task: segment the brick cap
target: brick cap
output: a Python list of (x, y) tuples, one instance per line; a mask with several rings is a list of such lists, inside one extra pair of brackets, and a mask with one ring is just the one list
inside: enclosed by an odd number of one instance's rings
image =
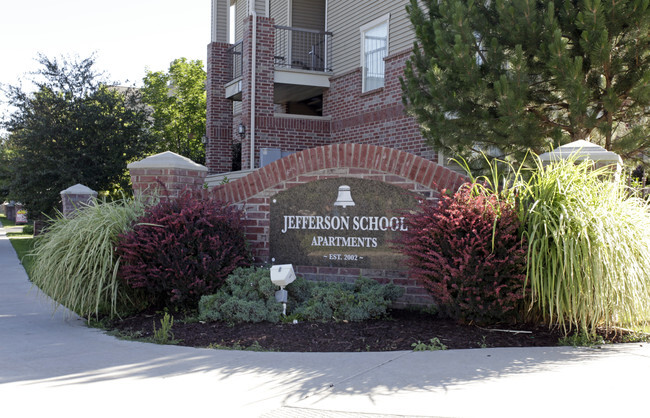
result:
[(188, 158), (170, 151), (166, 151), (146, 158), (142, 160), (128, 164), (127, 169), (140, 168), (174, 168), (189, 169), (199, 171), (208, 171), (207, 167), (194, 162)]
[(73, 194), (76, 195), (97, 195), (97, 192), (91, 189), (84, 185), (80, 184), (76, 184), (76, 185), (70, 187), (60, 192), (61, 195)]

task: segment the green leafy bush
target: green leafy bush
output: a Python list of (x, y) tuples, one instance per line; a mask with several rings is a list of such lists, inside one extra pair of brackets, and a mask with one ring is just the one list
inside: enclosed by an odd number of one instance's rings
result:
[[(293, 318), (312, 321), (344, 320), (359, 321), (386, 315), (393, 301), (403, 294), (403, 289), (392, 284), (382, 285), (371, 279), (359, 278), (354, 284), (310, 282), (299, 277), (285, 288), (288, 292), (287, 310)], [(203, 296), (199, 303), (199, 317), (204, 320), (220, 320), (231, 324), (241, 322), (279, 322), (282, 318), (283, 305), (275, 301), (275, 291), (279, 288), (270, 281), (269, 269), (241, 268), (236, 270), (227, 278), (225, 283), (216, 294)]]
[(34, 263), (30, 272), (32, 281), (57, 302), (83, 316), (106, 314), (113, 316), (121, 311), (130, 309), (136, 301), (131, 298), (132, 292), (117, 279), (119, 259), (113, 250), (118, 236), (128, 230), (134, 221), (144, 214), (145, 208), (144, 202), (138, 199), (123, 199), (114, 202), (98, 201), (77, 212), (75, 217), (67, 220), (59, 213), (57, 218), (52, 220), (47, 228), (47, 232), (35, 238)]
[(29, 235), (33, 235), (34, 232), (34, 228), (33, 224), (28, 224), (23, 227), (22, 233), (25, 234)]

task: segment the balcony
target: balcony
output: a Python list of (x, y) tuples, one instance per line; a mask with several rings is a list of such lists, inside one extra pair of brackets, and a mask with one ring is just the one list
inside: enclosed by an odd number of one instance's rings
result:
[[(321, 95), (324, 89), (329, 87), (329, 77), (332, 72), (332, 33), (328, 32), (275, 25), (274, 74), (274, 103), (280, 103), (297, 102)], [(228, 51), (231, 56), (229, 69), (232, 82), (226, 83), (226, 97), (235, 101), (241, 100), (241, 82), (243, 63), (243, 42), (239, 41), (231, 46)]]
[(331, 72), (332, 32), (319, 31), (281, 26), (276, 25), (275, 48), (275, 67), (281, 69), (297, 69), (320, 72)]

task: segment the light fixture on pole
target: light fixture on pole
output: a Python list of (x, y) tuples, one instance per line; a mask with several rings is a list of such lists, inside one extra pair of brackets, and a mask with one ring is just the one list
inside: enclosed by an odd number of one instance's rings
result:
[(244, 124), (240, 122), (240, 123), (238, 127), (238, 132), (242, 140), (245, 138), (246, 134), (246, 128)]
[(280, 290), (276, 291), (275, 295), (276, 301), (283, 304), (283, 315), (286, 315), (286, 307), (288, 292), (283, 288), (294, 281), (296, 277), (292, 264), (286, 264), (282, 265), (273, 265), (270, 269), (270, 277), (273, 284), (280, 286)]

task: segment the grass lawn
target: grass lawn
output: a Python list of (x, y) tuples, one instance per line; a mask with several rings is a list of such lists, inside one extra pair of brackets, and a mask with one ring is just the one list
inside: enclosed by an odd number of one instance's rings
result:
[(0, 214), (0, 224), (1, 222), (2, 226), (7, 227), (15, 226), (15, 224), (14, 222), (7, 219), (6, 215)]
[[(7, 235), (19, 258), (28, 274), (33, 263), (33, 258), (28, 255), (32, 250), (34, 241), (33, 235), (29, 234), (24, 234), (21, 232), (8, 232)], [(5, 227), (9, 227), (16, 226), (15, 223), (7, 219), (5, 215), (0, 215), (0, 222)]]

